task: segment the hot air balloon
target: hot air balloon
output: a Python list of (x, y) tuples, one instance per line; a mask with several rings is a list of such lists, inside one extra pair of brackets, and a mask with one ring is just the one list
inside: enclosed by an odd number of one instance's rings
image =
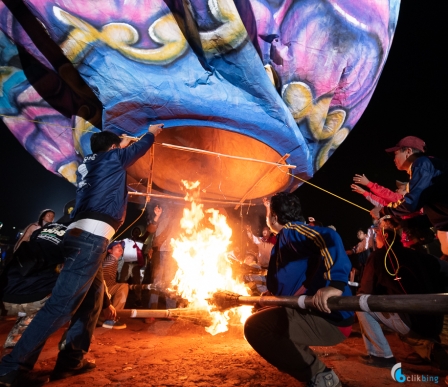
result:
[(149, 184), (156, 191), (176, 195), (182, 192), (181, 180), (200, 181), (204, 199), (240, 201), (259, 198), (281, 190), (294, 190), (301, 183), (294, 176), (307, 180), (319, 169), (346, 138), (369, 103), (390, 49), (398, 17), (400, 0), (193, 0), (189, 1), (173, 0), (93, 1), (83, 0), (4, 0), (0, 5), (0, 117), (21, 144), (48, 170), (74, 183), (76, 169), (83, 156), (90, 153), (89, 137), (96, 131), (110, 130), (118, 134), (137, 137), (145, 133), (149, 124), (163, 122), (166, 126), (152, 150), (127, 171), (129, 189), (138, 192), (147, 192)]

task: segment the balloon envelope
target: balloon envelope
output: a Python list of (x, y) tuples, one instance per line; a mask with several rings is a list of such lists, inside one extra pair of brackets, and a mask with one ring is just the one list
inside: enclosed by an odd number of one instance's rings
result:
[[(203, 196), (214, 199), (255, 199), (282, 190), (293, 190), (300, 184), (288, 172), (307, 180), (321, 167), (351, 131), (369, 102), (389, 52), (398, 16), (399, 0), (301, 0), (267, 1), (193, 0), (188, 3), (177, 0), (94, 1), (80, 0), (60, 1), (28, 0), (23, 3), (6, 1), (0, 5), (0, 112), (6, 125), (27, 150), (49, 170), (74, 182), (76, 169), (83, 157), (90, 152), (89, 138), (95, 131), (110, 130), (120, 135), (142, 136), (150, 124), (164, 122), (165, 130), (157, 138), (153, 157), (149, 153), (129, 169), (129, 187), (145, 193), (147, 179), (152, 176), (154, 187), (164, 192), (182, 193), (181, 180), (200, 180)], [(226, 157), (227, 155), (276, 163), (282, 159), (294, 169), (253, 161)], [(163, 144), (172, 144), (190, 149), (172, 148)], [(195, 148), (215, 153), (197, 153)]]

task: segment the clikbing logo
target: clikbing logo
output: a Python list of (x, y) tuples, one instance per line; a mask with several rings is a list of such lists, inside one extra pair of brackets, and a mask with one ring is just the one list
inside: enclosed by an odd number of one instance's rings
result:
[(402, 383), (406, 381), (406, 376), (402, 374), (402, 372), (401, 363), (398, 363), (394, 365), (391, 370), (391, 375), (393, 379), (394, 380), (400, 383)]
[(415, 375), (415, 374), (407, 376), (402, 373), (402, 370), (401, 363), (397, 363), (392, 367), (391, 371), (391, 375), (393, 379), (393, 380), (399, 383), (403, 383), (407, 381), (410, 382), (431, 382), (435, 384), (438, 384), (439, 377), (438, 376), (428, 375)]

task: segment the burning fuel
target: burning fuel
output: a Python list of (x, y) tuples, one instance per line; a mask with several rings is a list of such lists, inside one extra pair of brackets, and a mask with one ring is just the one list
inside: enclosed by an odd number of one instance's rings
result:
[(205, 330), (213, 335), (228, 330), (229, 319), (237, 318), (242, 324), (250, 314), (250, 307), (236, 308), (222, 312), (211, 310), (214, 308), (207, 302), (217, 290), (227, 290), (243, 295), (249, 295), (244, 283), (236, 281), (232, 275), (231, 264), (226, 256), (232, 234), (232, 230), (227, 223), (226, 217), (214, 209), (204, 210), (203, 204), (198, 203), (199, 192), (199, 183), (183, 182), (187, 190), (186, 200), (190, 203), (189, 208), (184, 209), (182, 218), (180, 223), (182, 231), (178, 238), (170, 241), (173, 248), (173, 258), (177, 261), (178, 269), (174, 279), (171, 283), (181, 297), (188, 300), (190, 308), (201, 309), (210, 314), (213, 323)]

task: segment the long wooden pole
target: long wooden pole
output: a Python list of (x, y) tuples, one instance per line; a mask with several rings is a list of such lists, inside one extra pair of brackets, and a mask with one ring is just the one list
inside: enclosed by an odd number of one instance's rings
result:
[(164, 147), (180, 150), (189, 151), (195, 153), (199, 153), (214, 156), (230, 158), (245, 161), (255, 162), (273, 165), (277, 167), (285, 167), (289, 169), (294, 169), (297, 167), (294, 165), (284, 164), (273, 162), (257, 159), (238, 156), (229, 155), (216, 152), (208, 151), (200, 149), (187, 147), (176, 145), (164, 143), (156, 143), (157, 145), (161, 145)]
[[(327, 300), (327, 304), (330, 310), (337, 310), (375, 312), (389, 312), (419, 314), (448, 314), (448, 293), (441, 293), (439, 294), (432, 294), (392, 295), (371, 295), (351, 296), (331, 297)], [(228, 292), (216, 292), (208, 302), (215, 305), (218, 310), (225, 310), (234, 307), (244, 305), (277, 306), (281, 306), (298, 309), (316, 309), (312, 303), (312, 297), (308, 296), (261, 296), (257, 297), (243, 296)]]

